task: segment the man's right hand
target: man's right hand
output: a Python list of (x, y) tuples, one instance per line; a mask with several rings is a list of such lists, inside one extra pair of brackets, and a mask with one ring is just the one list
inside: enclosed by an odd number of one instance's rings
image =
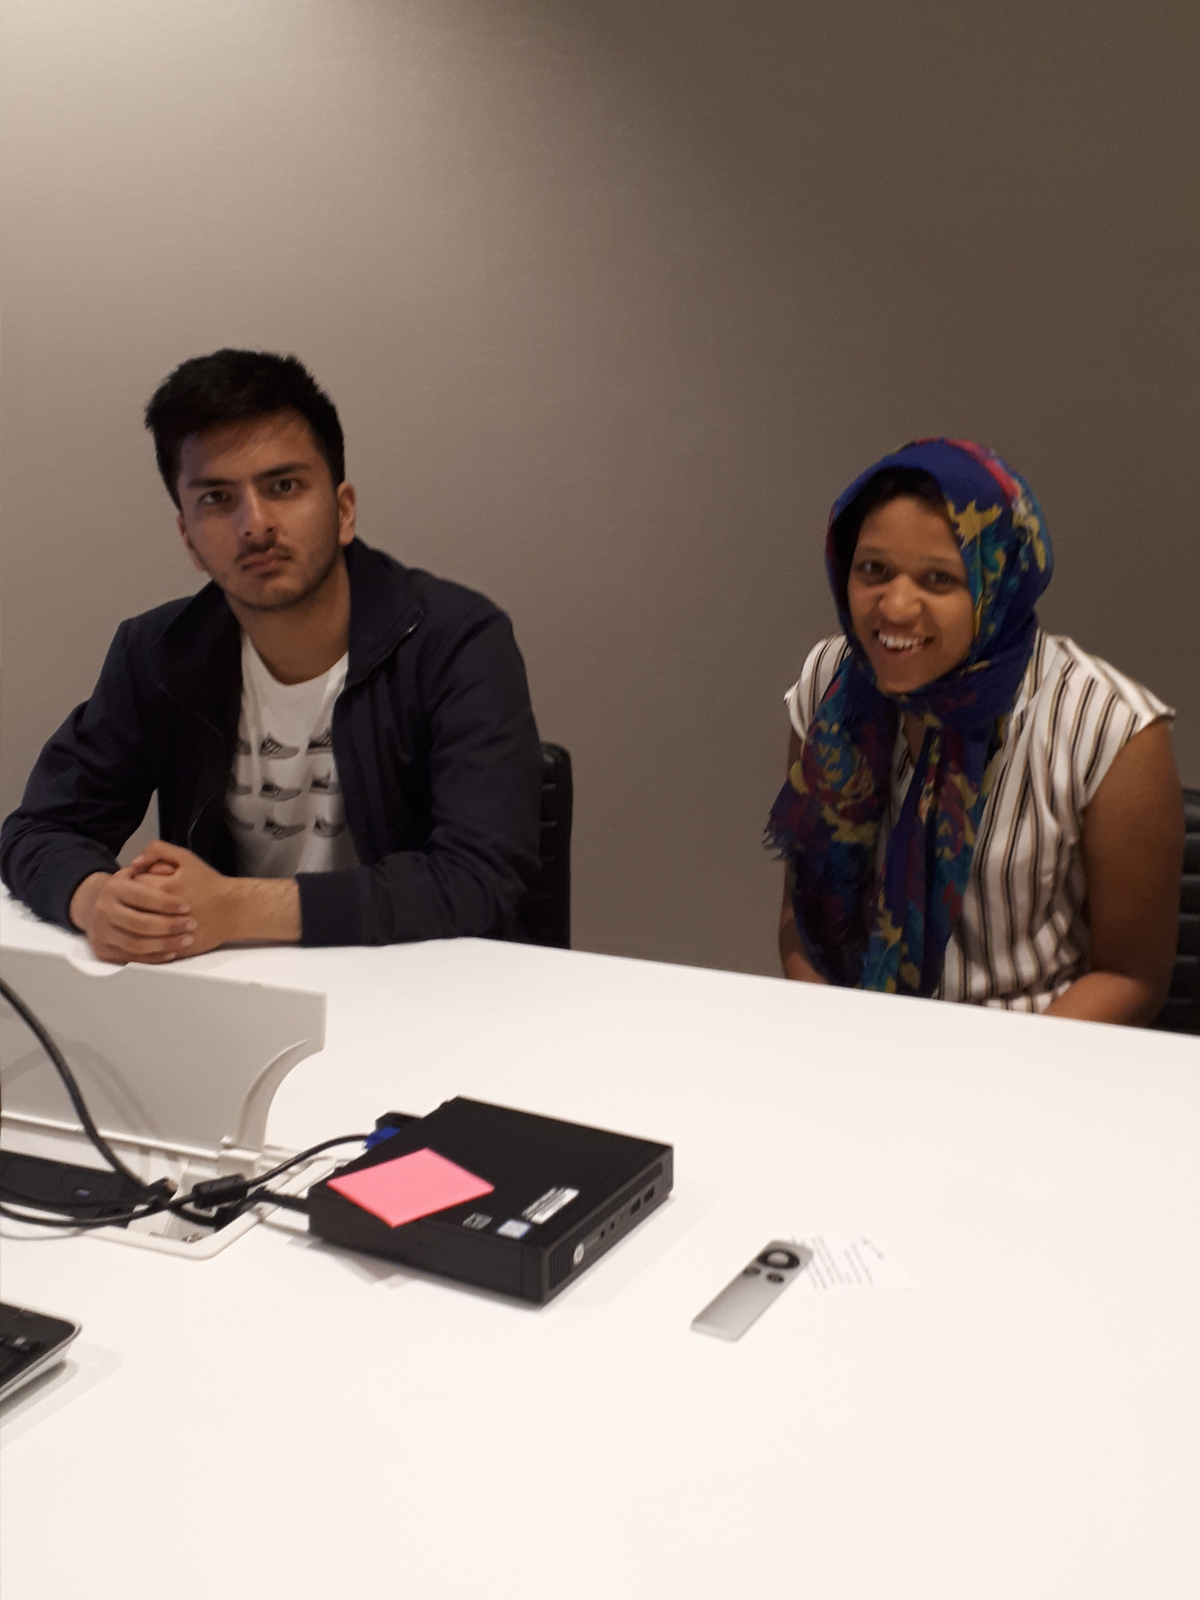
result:
[(187, 904), (172, 890), (170, 876), (124, 868), (112, 874), (97, 871), (83, 880), (73, 894), (69, 909), (70, 921), (85, 934), (94, 953), (99, 959), (116, 963), (138, 962), (159, 964), (173, 960), (191, 947), (196, 923)]

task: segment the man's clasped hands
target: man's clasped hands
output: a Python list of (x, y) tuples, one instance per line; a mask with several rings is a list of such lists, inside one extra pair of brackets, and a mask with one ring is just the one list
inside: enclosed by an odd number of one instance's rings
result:
[(132, 961), (161, 964), (183, 955), (198, 955), (228, 943), (249, 940), (296, 942), (300, 934), (299, 890), (295, 881), (226, 877), (185, 848), (157, 839), (145, 847), (129, 866), (112, 873), (96, 872), (83, 879), (72, 897), (69, 912), (72, 923), (86, 935), (94, 954), (102, 960), (120, 963)]

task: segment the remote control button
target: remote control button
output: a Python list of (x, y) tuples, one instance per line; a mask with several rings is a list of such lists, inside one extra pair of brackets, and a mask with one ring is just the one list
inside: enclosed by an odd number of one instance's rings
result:
[(760, 1269), (755, 1266), (748, 1266), (744, 1271), (743, 1276), (756, 1276), (760, 1275)]
[(798, 1268), (801, 1264), (800, 1259), (795, 1253), (789, 1250), (773, 1249), (756, 1258), (763, 1265), (768, 1267), (792, 1269)]
[(767, 1281), (774, 1283), (781, 1283), (785, 1281), (781, 1273), (772, 1272), (767, 1274)]

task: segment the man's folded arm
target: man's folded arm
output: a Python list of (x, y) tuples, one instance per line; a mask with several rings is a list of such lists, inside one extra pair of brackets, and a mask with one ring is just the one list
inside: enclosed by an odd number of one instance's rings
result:
[(129, 623), (124, 623), (113, 640), (91, 698), (76, 708), (44, 747), (28, 781), (20, 807), (6, 819), (0, 832), (0, 876), (9, 890), (45, 919), (70, 928), (69, 907), (74, 890), (90, 873), (117, 871), (117, 853), (144, 818), (156, 785), (146, 713), (130, 670)]
[(489, 606), (445, 652), (432, 652), (424, 668), (425, 703), (430, 707), (430, 775), (434, 826), (423, 849), (397, 852), (357, 869), (298, 876), (303, 944), (374, 944), (461, 936), (510, 937), (538, 874), (542, 760), (523, 662), (506, 615)]

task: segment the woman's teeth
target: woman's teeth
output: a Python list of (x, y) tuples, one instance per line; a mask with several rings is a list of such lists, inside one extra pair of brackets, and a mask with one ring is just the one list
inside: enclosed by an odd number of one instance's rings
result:
[(907, 652), (915, 649), (926, 643), (924, 639), (918, 638), (895, 636), (877, 631), (876, 637), (886, 650), (897, 652)]

